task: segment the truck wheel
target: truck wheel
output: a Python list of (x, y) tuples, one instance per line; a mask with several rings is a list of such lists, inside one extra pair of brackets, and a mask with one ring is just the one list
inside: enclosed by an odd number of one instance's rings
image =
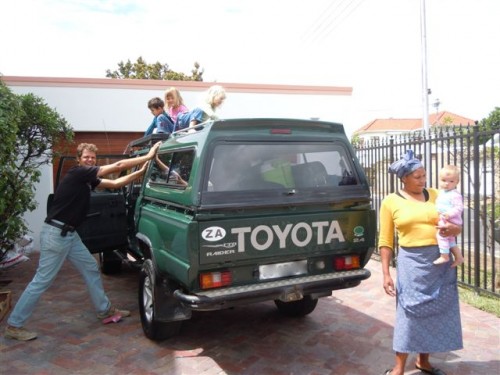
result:
[(116, 254), (112, 251), (107, 251), (100, 254), (101, 268), (102, 272), (107, 275), (117, 274), (121, 272), (122, 263), (122, 259)]
[(303, 299), (296, 301), (289, 302), (285, 302), (278, 300), (274, 300), (279, 312), (284, 315), (292, 317), (301, 317), (310, 314), (315, 308), (317, 304), (318, 300), (317, 298), (314, 299), (307, 295)]
[(152, 261), (148, 258), (144, 263), (141, 270), (139, 282), (139, 290), (138, 297), (141, 322), (144, 333), (149, 339), (159, 341), (175, 336), (179, 331), (183, 321), (167, 322), (162, 322), (157, 320), (155, 314), (155, 300), (156, 296), (155, 289), (157, 276)]

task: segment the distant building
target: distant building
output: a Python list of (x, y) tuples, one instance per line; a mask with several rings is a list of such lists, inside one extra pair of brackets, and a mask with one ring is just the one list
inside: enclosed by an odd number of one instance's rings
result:
[[(359, 137), (361, 141), (375, 140), (384, 137), (406, 133), (419, 130), (423, 128), (422, 119), (417, 118), (413, 119), (399, 119), (391, 118), (389, 119), (375, 119), (359, 129), (353, 132), (353, 137), (355, 136)], [(429, 123), (430, 127), (443, 126), (474, 126), (476, 121), (450, 112), (442, 111), (429, 116)]]

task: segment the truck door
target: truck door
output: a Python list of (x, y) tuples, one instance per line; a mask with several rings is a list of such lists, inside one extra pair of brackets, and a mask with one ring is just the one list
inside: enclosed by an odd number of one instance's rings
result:
[[(91, 253), (101, 253), (126, 249), (128, 245), (127, 234), (127, 222), (125, 198), (122, 189), (112, 190), (98, 190), (91, 193), (90, 208), (86, 220), (76, 229), (82, 240)], [(62, 156), (59, 162), (55, 182), (55, 190), (69, 168), (75, 165), (75, 160), (73, 156)], [(97, 165), (111, 164), (116, 161), (123, 159), (126, 155), (97, 155)], [(117, 176), (105, 176), (111, 179), (119, 177)], [(51, 197), (49, 197), (48, 206), (50, 205)]]

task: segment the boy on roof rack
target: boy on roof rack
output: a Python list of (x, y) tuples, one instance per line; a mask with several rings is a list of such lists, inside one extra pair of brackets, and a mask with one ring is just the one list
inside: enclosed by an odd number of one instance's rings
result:
[(163, 100), (158, 97), (154, 97), (148, 101), (148, 107), (154, 116), (154, 118), (152, 122), (146, 131), (144, 135), (146, 136), (155, 133), (172, 133), (174, 129), (174, 123), (170, 116), (165, 112), (164, 108), (165, 104)]

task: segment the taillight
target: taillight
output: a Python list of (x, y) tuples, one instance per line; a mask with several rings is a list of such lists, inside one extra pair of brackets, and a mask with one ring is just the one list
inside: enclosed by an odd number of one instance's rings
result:
[(230, 271), (223, 271), (221, 272), (208, 272), (200, 274), (200, 285), (201, 289), (205, 289), (216, 288), (231, 285), (232, 281), (232, 275)]
[(360, 264), (359, 255), (349, 255), (347, 256), (343, 256), (335, 257), (333, 263), (334, 268), (336, 271), (347, 270), (356, 269), (360, 268)]
[(270, 130), (271, 135), (272, 134), (292, 134), (292, 130), (291, 129), (275, 128), (274, 128)]

